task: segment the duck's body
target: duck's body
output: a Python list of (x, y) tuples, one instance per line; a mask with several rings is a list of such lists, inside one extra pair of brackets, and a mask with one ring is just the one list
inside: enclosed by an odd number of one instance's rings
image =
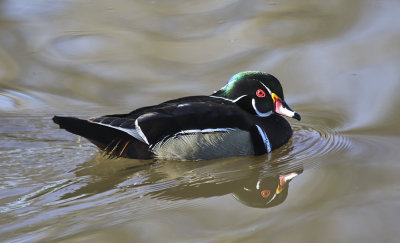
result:
[[(276, 112), (299, 119), (299, 115), (288, 108), (284, 101), (279, 82), (273, 76), (259, 72), (244, 72), (236, 75), (220, 90), (209, 96), (193, 96), (167, 101), (158, 105), (139, 108), (127, 114), (109, 115), (85, 120), (69, 117), (54, 117), (53, 120), (63, 128), (70, 132), (84, 137), (112, 156), (145, 159), (153, 158), (175, 160), (197, 160), (248, 155), (258, 155), (266, 153), (286, 143), (292, 135), (292, 130), (288, 122)], [(270, 110), (261, 103), (264, 99), (273, 103)], [(271, 91), (277, 88), (280, 96)], [(243, 86), (244, 80), (249, 85)]]

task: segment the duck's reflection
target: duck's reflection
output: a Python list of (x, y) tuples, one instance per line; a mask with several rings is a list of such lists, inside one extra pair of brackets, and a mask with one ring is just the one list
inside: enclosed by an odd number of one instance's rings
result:
[[(225, 173), (217, 173), (214, 166), (213, 172), (209, 174), (207, 179), (203, 180), (188, 180), (166, 189), (149, 193), (152, 197), (171, 200), (190, 199), (220, 196), (228, 194), (232, 194), (236, 199), (245, 205), (252, 207), (265, 208), (272, 207), (281, 204), (287, 197), (288, 193), (289, 183), (293, 178), (302, 173), (302, 168), (298, 168), (288, 171), (288, 168), (270, 168), (266, 170), (266, 167), (271, 167), (271, 164), (265, 164), (265, 166), (259, 165), (255, 168), (248, 168), (247, 171), (242, 169), (237, 171), (225, 171)], [(204, 169), (201, 174), (204, 176)]]
[[(241, 203), (250, 207), (267, 208), (281, 204), (286, 199), (288, 194), (289, 182), (304, 170), (301, 166), (286, 165), (278, 160), (269, 158), (266, 163), (266, 157), (258, 157), (257, 159), (251, 158), (235, 158), (218, 161), (186, 162), (163, 161), (151, 163), (137, 160), (137, 164), (132, 165), (132, 160), (107, 161), (99, 158), (93, 161), (88, 162), (75, 171), (76, 178), (86, 178), (84, 183), (80, 180), (73, 189), (63, 195), (61, 199), (88, 197), (121, 189), (126, 193), (129, 189), (133, 192), (140, 191), (142, 196), (166, 200), (177, 200), (203, 198), (219, 196), (230, 194)], [(82, 186), (76, 188), (78, 184)]]
[(299, 175), (302, 171), (298, 170), (300, 171), (296, 171), (281, 175), (269, 176), (256, 180), (250, 180), (240, 188), (236, 191), (233, 192), (234, 197), (241, 202), (246, 205), (251, 207), (266, 208), (275, 206), (281, 204), (287, 197), (288, 193), (289, 183), (295, 176)]

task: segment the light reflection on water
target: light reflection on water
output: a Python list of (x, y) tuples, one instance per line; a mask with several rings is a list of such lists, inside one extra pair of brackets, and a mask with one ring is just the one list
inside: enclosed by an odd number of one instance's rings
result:
[[(303, 242), (330, 239), (334, 242), (377, 242), (382, 241), (395, 242), (399, 220), (392, 212), (399, 211), (398, 196), (399, 157), (398, 100), (400, 54), (397, 50), (399, 27), (395, 25), (400, 6), (394, 1), (332, 1), (321, 3), (306, 1), (255, 1), (251, 4), (243, 1), (141, 1), (127, 2), (87, 1), (52, 3), (45, 1), (10, 1), (0, 2), (0, 174), (0, 238), (9, 241), (62, 240), (70, 241), (86, 239), (104, 241), (118, 236), (122, 241), (198, 240), (223, 241), (234, 239), (248, 241), (270, 240)], [(109, 160), (102, 157), (90, 143), (58, 129), (51, 121), (52, 115), (61, 114), (84, 117), (121, 112), (185, 95), (208, 94), (222, 86), (231, 75), (242, 70), (261, 70), (273, 73), (282, 81), (288, 104), (302, 115), (302, 122), (291, 122), (295, 133), (289, 142), (269, 155), (187, 163), (168, 161)]]

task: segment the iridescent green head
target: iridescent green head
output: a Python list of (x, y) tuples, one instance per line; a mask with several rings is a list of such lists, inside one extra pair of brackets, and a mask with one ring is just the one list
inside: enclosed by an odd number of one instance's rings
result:
[(267, 117), (274, 113), (276, 113), (300, 120), (300, 115), (289, 108), (289, 107), (284, 100), (284, 96), (282, 87), (278, 79), (277, 79), (272, 75), (264, 72), (254, 71), (244, 71), (236, 74), (229, 80), (227, 84), (218, 91), (215, 92), (212, 96), (232, 101), (247, 111), (261, 117)]

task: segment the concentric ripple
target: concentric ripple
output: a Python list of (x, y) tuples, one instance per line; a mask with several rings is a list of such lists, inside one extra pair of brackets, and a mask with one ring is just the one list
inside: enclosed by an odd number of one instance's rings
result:
[(339, 129), (328, 125), (330, 118), (318, 117), (318, 125), (312, 122), (308, 123), (298, 123), (292, 124), (293, 132), (294, 130), (293, 136), (290, 142), (273, 152), (273, 155), (270, 160), (273, 163), (278, 163), (277, 168), (285, 167), (289, 169), (300, 168), (306, 169), (304, 168), (315, 166), (322, 157), (325, 161), (327, 156), (346, 152), (351, 148), (352, 143), (349, 137), (340, 133)]

